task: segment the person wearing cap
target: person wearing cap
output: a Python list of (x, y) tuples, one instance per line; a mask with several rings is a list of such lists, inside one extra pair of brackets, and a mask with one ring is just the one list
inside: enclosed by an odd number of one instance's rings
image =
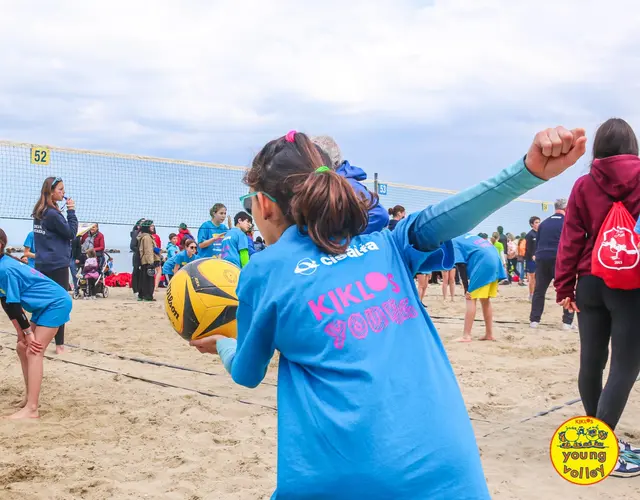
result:
[(144, 220), (140, 225), (140, 230), (137, 238), (140, 261), (140, 270), (138, 280), (138, 301), (154, 301), (155, 279), (156, 272), (155, 269), (155, 242), (152, 233), (153, 220)]
[(180, 250), (184, 250), (184, 246), (183, 243), (186, 238), (191, 239), (195, 241), (195, 238), (191, 234), (186, 223), (181, 223), (179, 226), (179, 231), (177, 237), (177, 245)]
[(380, 203), (378, 199), (378, 195), (370, 192), (361, 182), (367, 179), (367, 175), (361, 168), (351, 165), (348, 161), (343, 159), (341, 151), (339, 147), (333, 138), (328, 136), (319, 136), (312, 138), (313, 143), (327, 154), (333, 163), (332, 168), (349, 182), (357, 194), (366, 196), (370, 200), (372, 205), (369, 210), (368, 215), (369, 215), (368, 224), (363, 234), (367, 234), (379, 231), (381, 231), (389, 225), (389, 215), (387, 211)]

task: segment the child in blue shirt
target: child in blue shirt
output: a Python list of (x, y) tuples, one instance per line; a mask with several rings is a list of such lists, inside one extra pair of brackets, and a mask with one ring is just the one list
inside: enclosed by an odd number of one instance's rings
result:
[(251, 192), (240, 198), (269, 246), (253, 257), (240, 275), (238, 287), (237, 340), (218, 335), (190, 342), (201, 352), (218, 353), (235, 383), (254, 388), (263, 380), (275, 350), (279, 350), (277, 488), (272, 498), (391, 499), (490, 499), (470, 421), (458, 384), (436, 329), (418, 299), (413, 279), (416, 274), (453, 267), (454, 255), (451, 239), (472, 229), (494, 211), (573, 165), (585, 150), (584, 130), (557, 128), (538, 133), (527, 155), (493, 178), (412, 215), (397, 224), (395, 230), (360, 234), (367, 225), (368, 200), (358, 197), (345, 179), (326, 166), (330, 160), (302, 133), (292, 132), (267, 144), (256, 157), (244, 180)]
[(180, 251), (177, 245), (178, 237), (175, 233), (171, 233), (169, 236), (169, 241), (166, 248), (167, 252), (167, 260), (172, 258), (174, 256)]
[(162, 268), (162, 273), (169, 282), (173, 276), (180, 269), (189, 263), (200, 258), (197, 254), (197, 246), (194, 240), (187, 238), (184, 242), (185, 249), (179, 252), (165, 262)]
[[(38, 405), (43, 373), (43, 359), (44, 351), (56, 334), (59, 327), (69, 321), (72, 302), (67, 291), (35, 269), (6, 254), (7, 237), (5, 232), (0, 228), (0, 295), (5, 309), (18, 333), (18, 342), (17, 351), (22, 367), (26, 388), (26, 398), (18, 411), (8, 418), (14, 419), (31, 418), (39, 418)], [(31, 313), (31, 329), (27, 324), (23, 309)]]
[(252, 217), (244, 211), (240, 211), (234, 218), (234, 225), (236, 226), (227, 232), (222, 244), (222, 251), (220, 255), (221, 259), (228, 261), (243, 269), (248, 263), (250, 258), (249, 251), (249, 237), (247, 234), (251, 228), (253, 221)]
[(218, 258), (222, 250), (222, 241), (226, 232), (228, 231), (228, 227), (224, 224), (227, 214), (227, 208), (221, 203), (217, 203), (210, 209), (211, 220), (203, 223), (199, 229), (198, 234), (199, 258), (207, 258), (214, 257)]
[(471, 331), (475, 319), (477, 300), (481, 302), (485, 324), (486, 334), (479, 340), (488, 341), (495, 340), (493, 336), (493, 327), (491, 299), (497, 296), (499, 281), (508, 278), (500, 256), (492, 242), (475, 235), (468, 234), (454, 238), (452, 241), (455, 254), (455, 264), (464, 264), (469, 278), (468, 285), (465, 285), (466, 307), (463, 335), (458, 342), (472, 342)]

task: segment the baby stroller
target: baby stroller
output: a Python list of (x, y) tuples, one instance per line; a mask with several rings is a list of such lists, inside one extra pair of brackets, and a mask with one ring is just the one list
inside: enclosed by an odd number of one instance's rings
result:
[[(106, 299), (109, 295), (109, 287), (106, 286), (105, 281), (105, 277), (109, 269), (108, 262), (111, 258), (109, 254), (105, 252), (104, 256), (101, 260), (100, 273), (94, 286), (95, 295), (101, 295)], [(73, 297), (75, 299), (85, 298), (90, 296), (89, 289), (89, 280), (83, 276), (83, 269), (82, 265), (78, 270), (77, 276), (78, 284), (74, 290)]]

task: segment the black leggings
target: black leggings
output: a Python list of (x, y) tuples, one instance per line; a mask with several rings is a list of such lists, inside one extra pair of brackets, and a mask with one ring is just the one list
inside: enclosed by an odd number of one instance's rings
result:
[(30, 323), (22, 308), (21, 304), (13, 303), (6, 303), (6, 297), (2, 297), (0, 300), (3, 309), (7, 315), (10, 320), (16, 320), (19, 324), (22, 330), (26, 330), (30, 328)]
[(467, 267), (465, 263), (459, 263), (454, 266), (457, 268), (458, 273), (457, 273), (460, 278), (461, 283), (462, 282), (465, 293), (467, 293), (469, 284), (467, 271)]
[[(50, 271), (41, 271), (42, 273), (61, 286), (67, 291), (69, 290), (69, 279), (70, 273), (68, 265), (67, 267), (57, 269)], [(59, 327), (57, 334), (55, 336), (55, 342), (56, 346), (64, 345), (64, 340), (65, 326), (64, 324)]]
[[(579, 277), (576, 293), (576, 300), (579, 311), (578, 318), (581, 345), (580, 354), (579, 390), (587, 416), (600, 418), (614, 430), (618, 423), (640, 370), (640, 290), (622, 290), (607, 288), (602, 279), (592, 276)], [(611, 341), (611, 363), (609, 376), (603, 390), (603, 372), (607, 362), (610, 339)]]

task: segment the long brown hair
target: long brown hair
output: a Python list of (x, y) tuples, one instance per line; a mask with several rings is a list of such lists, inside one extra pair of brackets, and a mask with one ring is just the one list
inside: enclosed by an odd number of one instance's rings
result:
[(62, 182), (59, 178), (53, 177), (47, 177), (43, 183), (39, 199), (35, 205), (32, 214), (32, 218), (39, 220), (43, 218), (44, 213), (47, 208), (52, 208), (59, 210), (58, 206), (52, 201), (52, 194), (54, 183), (56, 184)]
[(303, 234), (308, 234), (312, 241), (323, 251), (329, 254), (345, 253), (353, 237), (363, 232), (368, 224), (368, 210), (378, 202), (377, 194), (372, 193), (371, 199), (357, 195), (348, 181), (332, 170), (317, 172), (320, 166), (332, 166), (327, 154), (312, 143), (308, 136), (302, 133), (290, 132), (287, 136), (269, 142), (253, 160), (252, 167), (245, 175), (244, 182), (256, 191), (263, 191), (274, 198), (289, 224), (295, 224)]

